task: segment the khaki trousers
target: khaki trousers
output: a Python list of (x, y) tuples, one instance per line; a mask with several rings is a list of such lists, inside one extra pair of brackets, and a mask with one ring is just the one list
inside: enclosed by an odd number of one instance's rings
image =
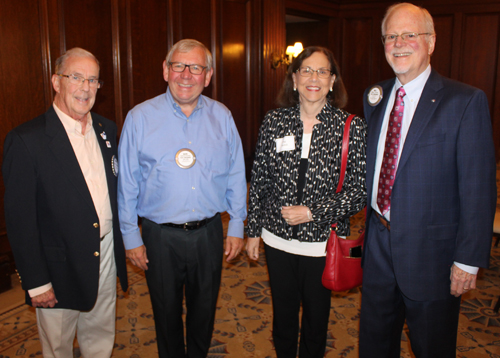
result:
[[(115, 336), (116, 302), (116, 269), (114, 257), (113, 230), (101, 240), (100, 270), (98, 294), (95, 306), (89, 311), (82, 311), (67, 309), (36, 308), (38, 329), (44, 358), (66, 358), (73, 357), (73, 345), (76, 332), (81, 353), (84, 358), (110, 358), (114, 344)], [(55, 294), (57, 299), (57, 290)]]

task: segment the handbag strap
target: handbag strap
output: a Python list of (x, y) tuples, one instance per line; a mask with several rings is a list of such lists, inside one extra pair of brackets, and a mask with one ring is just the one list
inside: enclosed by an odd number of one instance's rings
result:
[(348, 154), (349, 146), (349, 136), (351, 123), (355, 115), (351, 114), (347, 119), (345, 124), (342, 142), (341, 157), (341, 164), (340, 175), (338, 185), (336, 192), (337, 194), (341, 191), (343, 184), (346, 172)]

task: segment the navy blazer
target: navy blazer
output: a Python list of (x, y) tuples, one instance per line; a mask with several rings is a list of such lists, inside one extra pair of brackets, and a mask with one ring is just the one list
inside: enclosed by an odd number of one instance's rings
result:
[[(454, 261), (468, 265), (479, 267), (488, 267), (496, 202), (496, 167), (490, 115), (486, 96), (481, 90), (441, 76), (433, 69), (421, 95), (405, 141), (393, 188), (391, 200), (391, 250), (395, 277), (403, 293), (411, 299), (421, 301), (447, 298), (450, 294), (450, 268)], [(379, 184), (374, 182), (375, 164), (379, 137), (389, 95), (395, 83), (395, 78), (379, 83), (385, 95), (378, 105), (371, 107), (367, 101), (367, 90), (364, 97), (364, 110), (368, 125), (367, 154), (367, 190), (368, 194), (365, 254), (369, 253), (371, 240), (377, 240), (377, 229), (369, 226), (372, 209), (372, 190)]]
[[(66, 132), (52, 106), (46, 113), (13, 129), (6, 137), (4, 146), (3, 173), (6, 191), (4, 200), (7, 231), (23, 289), (28, 290), (51, 282), (58, 302), (55, 307), (79, 310), (91, 310), (97, 298), (100, 257), (100, 235), (99, 220), (83, 174)], [(127, 290), (127, 276), (124, 245), (119, 227), (117, 204), (117, 177), (113, 170), (113, 160), (117, 155), (116, 135), (117, 129), (115, 123), (92, 112), (93, 125), (103, 157), (113, 217), (114, 248), (117, 271), (123, 291)], [(26, 304), (32, 303), (26, 292)], [(104, 131), (106, 139), (101, 135)]]

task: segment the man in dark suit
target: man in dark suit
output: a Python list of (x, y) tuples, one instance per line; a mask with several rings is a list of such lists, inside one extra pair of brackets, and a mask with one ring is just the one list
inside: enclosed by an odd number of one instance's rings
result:
[(26, 303), (36, 308), (39, 333), (44, 357), (73, 357), (73, 339), (77, 329), (80, 349), (84, 357), (110, 357), (114, 343), (115, 328), (116, 279), (118, 273), (123, 290), (128, 289), (124, 247), (117, 216), (117, 180), (118, 168), (116, 138), (117, 128), (112, 121), (90, 112), (98, 89), (102, 83), (99, 79), (99, 63), (91, 53), (78, 47), (68, 51), (57, 60), (52, 82), (56, 94), (53, 105), (46, 113), (17, 127), (7, 135), (4, 147), (3, 172), (5, 187), (5, 210), (7, 230), (22, 286), (26, 291)]
[(393, 5), (389, 8), (382, 23), (382, 36), (387, 60), (397, 77), (367, 89), (364, 106), (368, 127), (367, 154), (367, 181), (368, 197), (366, 235), (363, 262), (364, 275), (360, 325), (360, 358), (400, 357), (401, 334), (405, 319), (409, 329), (412, 350), (417, 357), (456, 357), (456, 340), (461, 294), (475, 288), (478, 267), (488, 267), (496, 199), (495, 160), (488, 103), (485, 94), (476, 88), (442, 77), (430, 67), (430, 57), (434, 50), (436, 39), (432, 18), (426, 10), (407, 3)]

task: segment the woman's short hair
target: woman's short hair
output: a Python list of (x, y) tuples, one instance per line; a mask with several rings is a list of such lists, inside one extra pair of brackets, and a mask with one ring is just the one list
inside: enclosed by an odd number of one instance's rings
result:
[(205, 45), (198, 41), (193, 39), (184, 39), (179, 41), (171, 48), (166, 57), (167, 66), (171, 61), (174, 51), (184, 52), (182, 53), (188, 52), (197, 47), (201, 48), (205, 53), (205, 64), (207, 67), (207, 72), (211, 70), (213, 65), (213, 61), (211, 53)]
[(294, 86), (293, 81), (292, 74), (297, 72), (300, 68), (304, 60), (311, 56), (314, 52), (320, 52), (326, 56), (330, 64), (330, 69), (335, 76), (336, 76), (333, 87), (333, 91), (330, 91), (327, 95), (327, 99), (334, 107), (343, 108), (347, 103), (348, 96), (343, 83), (339, 67), (332, 52), (326, 48), (318, 46), (311, 46), (304, 49), (293, 61), (289, 67), (283, 84), (277, 98), (278, 105), (282, 107), (291, 107), (297, 105), (299, 102), (299, 96), (298, 91), (293, 90)]

